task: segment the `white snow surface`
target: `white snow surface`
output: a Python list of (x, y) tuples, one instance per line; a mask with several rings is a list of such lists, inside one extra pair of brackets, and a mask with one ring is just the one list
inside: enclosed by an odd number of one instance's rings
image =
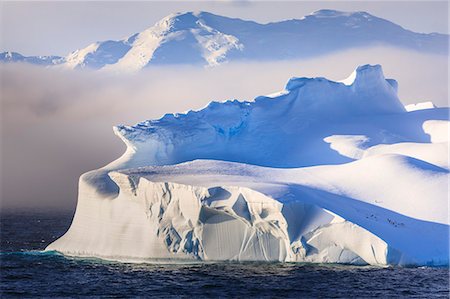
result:
[(384, 78), (381, 66), (366, 65), (357, 68), (352, 79), (342, 83), (320, 78), (294, 78), (289, 81), (284, 91), (268, 97), (258, 97), (252, 102), (229, 101), (221, 103), (213, 102), (203, 109), (182, 114), (169, 114), (157, 120), (146, 121), (133, 126), (116, 126), (113, 131), (128, 145), (124, 155), (105, 167), (83, 174), (79, 182), (79, 200), (73, 222), (67, 233), (46, 248), (69, 255), (142, 262), (249, 260), (386, 265), (448, 265), (449, 247), (448, 178), (448, 137), (449, 121), (447, 108), (435, 108), (407, 112), (396, 96), (396, 81)]
[(423, 102), (419, 103), (406, 105), (405, 108), (408, 111), (412, 111), (425, 109), (429, 109), (436, 108), (436, 106), (430, 101), (426, 101), (428, 102)]

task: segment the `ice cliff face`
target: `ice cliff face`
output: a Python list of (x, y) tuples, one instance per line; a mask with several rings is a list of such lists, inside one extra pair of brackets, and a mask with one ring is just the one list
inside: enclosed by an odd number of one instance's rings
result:
[(335, 82), (320, 78), (292, 78), (283, 91), (271, 97), (258, 97), (252, 102), (229, 101), (222, 103), (213, 102), (200, 111), (191, 111), (185, 114), (167, 115), (158, 120), (148, 121), (132, 126), (118, 126), (113, 130), (127, 145), (127, 151), (122, 157), (103, 168), (86, 173), (80, 179), (77, 210), (69, 232), (46, 248), (71, 255), (133, 261), (202, 260), (250, 260), (376, 264), (448, 265), (448, 234), (449, 224), (447, 204), (448, 160), (448, 109), (436, 108), (407, 112), (396, 96), (396, 81), (385, 79), (380, 66), (365, 65), (356, 69), (352, 76), (342, 82)]

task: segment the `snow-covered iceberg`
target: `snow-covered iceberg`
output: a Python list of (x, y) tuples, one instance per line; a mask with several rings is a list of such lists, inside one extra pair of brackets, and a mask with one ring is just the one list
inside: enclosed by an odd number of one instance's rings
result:
[(448, 265), (449, 246), (448, 183), (448, 108), (434, 108), (407, 112), (397, 97), (397, 81), (384, 78), (381, 66), (359, 66), (347, 80), (335, 82), (322, 78), (294, 78), (289, 81), (284, 91), (249, 102), (229, 101), (221, 103), (213, 102), (203, 109), (182, 114), (168, 114), (157, 120), (146, 121), (133, 126), (116, 126), (113, 131), (128, 145), (123, 156), (103, 168), (83, 174), (79, 182), (79, 200), (73, 222), (67, 233), (46, 248), (70, 255), (132, 261), (204, 260), (209, 261), (229, 260), (242, 261), (250, 260), (345, 263), (359, 264)]

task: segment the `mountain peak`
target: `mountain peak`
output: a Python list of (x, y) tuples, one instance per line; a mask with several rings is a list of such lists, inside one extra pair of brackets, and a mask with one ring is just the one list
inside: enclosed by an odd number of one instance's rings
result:
[(174, 13), (167, 16), (158, 22), (157, 22), (155, 26), (165, 32), (171, 32), (188, 29), (195, 27), (199, 18), (192, 12), (180, 12), (178, 13)]
[(182, 30), (190, 29), (198, 27), (198, 22), (205, 17), (221, 17), (211, 13), (203, 11), (186, 11), (184, 12), (179, 12), (170, 14), (158, 22), (157, 25), (164, 25), (171, 28), (171, 32), (175, 31)]
[(6, 60), (11, 60), (24, 57), (22, 55), (16, 52), (8, 51), (0, 53), (0, 58)]
[(328, 9), (323, 9), (315, 11), (309, 15), (312, 16), (320, 18), (328, 18), (345, 17), (358, 16), (366, 18), (374, 17), (372, 15), (368, 13), (363, 11), (349, 12), (345, 12), (336, 10)]
[(210, 17), (215, 15), (207, 12), (201, 11), (187, 11), (185, 12), (179, 12), (170, 14), (158, 22), (155, 26), (161, 26), (167, 28), (168, 32), (172, 32), (182, 30), (192, 29), (198, 27), (198, 23), (202, 18), (206, 16)]
[(321, 9), (316, 11), (315, 11), (312, 13), (310, 15), (318, 17), (332, 17), (347, 16), (351, 14), (349, 13), (340, 11), (329, 9)]

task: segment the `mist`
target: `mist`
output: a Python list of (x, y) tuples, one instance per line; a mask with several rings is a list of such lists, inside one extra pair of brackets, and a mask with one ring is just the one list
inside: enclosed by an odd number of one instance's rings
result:
[(212, 100), (222, 101), (228, 99), (251, 100), (257, 96), (282, 90), (290, 77), (297, 76), (313, 77), (318, 76), (339, 80), (348, 77), (359, 64), (382, 64), (386, 78), (395, 78), (399, 83), (399, 96), (404, 104), (431, 101), (438, 106), (448, 106), (448, 65), (447, 56), (425, 54), (390, 48), (377, 47), (343, 52), (313, 59), (275, 62), (247, 62), (231, 63), (212, 68), (182, 66), (172, 67), (153, 67), (134, 75), (113, 75), (103, 72), (71, 71), (54, 68), (43, 68), (24, 65), (0, 65), (1, 85), (1, 200), (2, 208), (39, 208), (74, 209), (76, 204), (78, 177), (84, 172), (101, 167), (119, 157), (126, 148), (112, 132), (112, 125), (131, 124), (148, 119), (158, 118), (166, 113), (181, 112), (191, 109), (200, 109)]

